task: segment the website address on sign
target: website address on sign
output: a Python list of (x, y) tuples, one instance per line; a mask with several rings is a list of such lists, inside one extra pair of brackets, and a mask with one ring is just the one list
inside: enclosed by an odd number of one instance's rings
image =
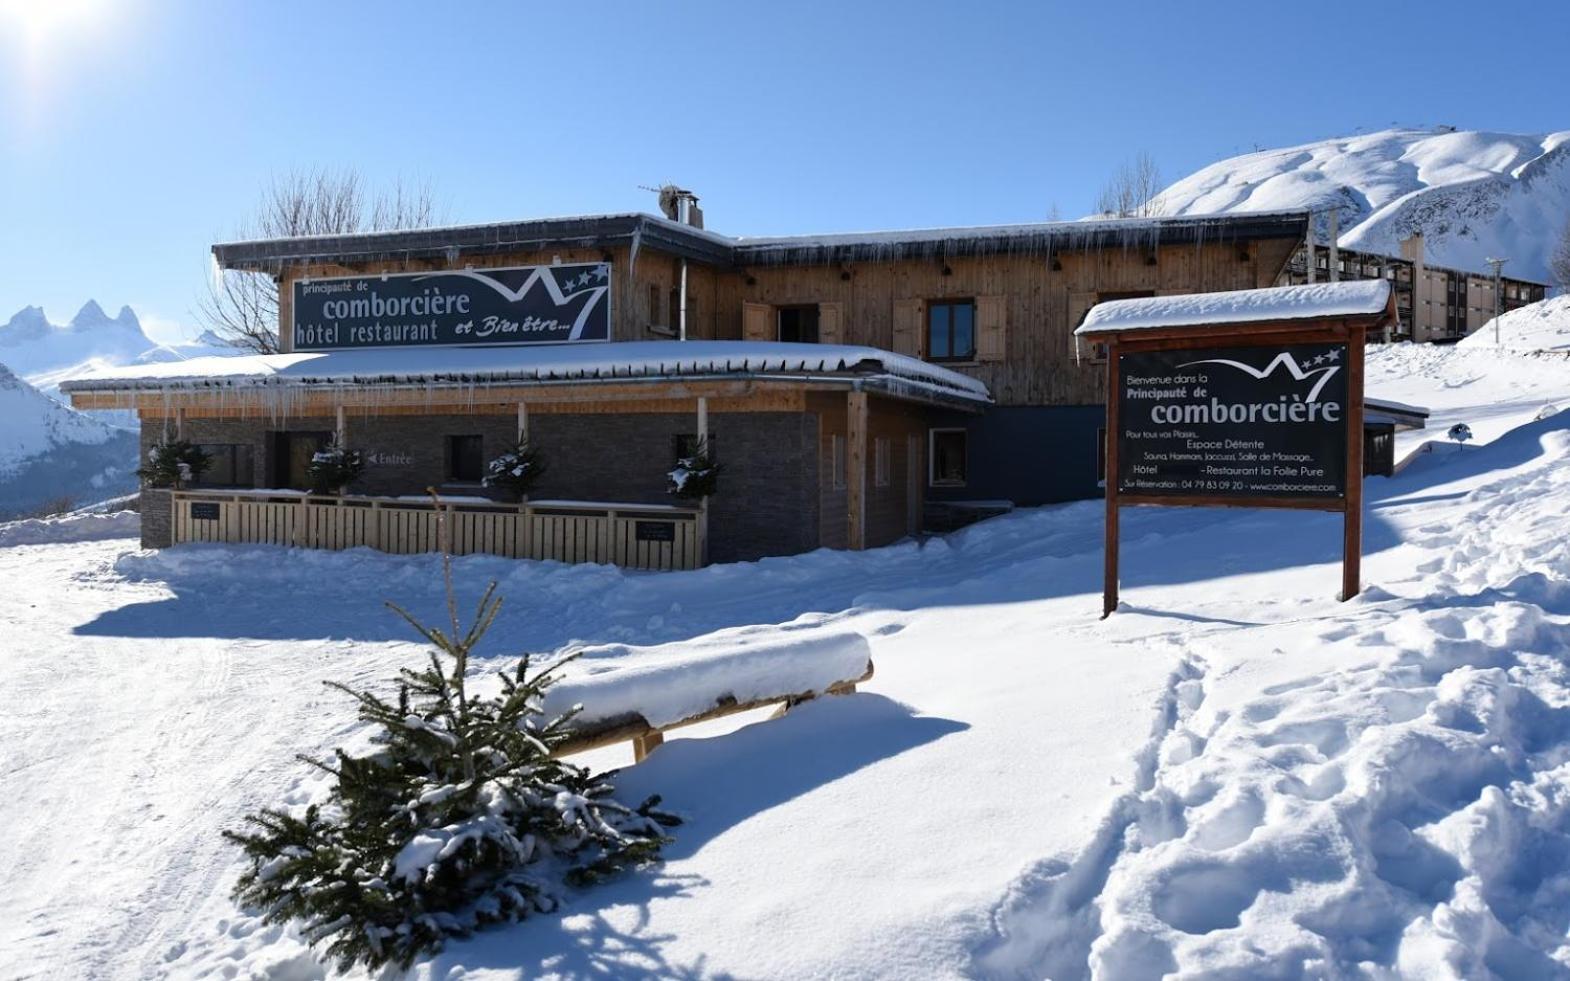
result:
[(1338, 494), (1342, 491), (1337, 485), (1326, 483), (1258, 483), (1242, 481), (1191, 479), (1186, 480), (1133, 478), (1123, 481), (1120, 487), (1126, 491), (1149, 490), (1203, 492), (1285, 493), (1290, 494)]

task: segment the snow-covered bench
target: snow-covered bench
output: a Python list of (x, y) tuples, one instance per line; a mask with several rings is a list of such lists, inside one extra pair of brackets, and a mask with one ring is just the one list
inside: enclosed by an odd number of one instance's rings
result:
[(549, 717), (581, 704), (582, 709), (572, 722), (572, 737), (555, 751), (562, 755), (631, 740), (638, 762), (662, 742), (667, 730), (777, 703), (782, 710), (820, 695), (851, 693), (874, 673), (867, 639), (857, 632), (809, 624), (724, 631), (699, 640), (642, 648), (616, 644), (587, 647), (546, 693), (544, 710)]

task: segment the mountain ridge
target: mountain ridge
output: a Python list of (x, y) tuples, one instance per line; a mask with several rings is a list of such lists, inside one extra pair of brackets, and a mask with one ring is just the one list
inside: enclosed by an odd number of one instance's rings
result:
[(1432, 264), (1485, 273), (1489, 256), (1509, 257), (1506, 274), (1539, 282), (1552, 282), (1548, 261), (1570, 217), (1570, 130), (1539, 134), (1517, 134), (1437, 128), (1388, 130), (1242, 154), (1212, 163), (1167, 187), (1156, 198), (1160, 212), (1171, 215), (1242, 212), (1306, 208), (1316, 212), (1315, 232), (1321, 242), (1328, 241), (1330, 209), (1340, 211), (1339, 244), (1348, 249), (1399, 255), (1401, 240), (1415, 233), (1424, 234), (1427, 260)]

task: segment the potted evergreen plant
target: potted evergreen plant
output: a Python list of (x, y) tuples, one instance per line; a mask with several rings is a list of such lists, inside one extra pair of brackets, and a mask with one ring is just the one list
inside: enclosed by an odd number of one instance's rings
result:
[(360, 451), (345, 448), (335, 439), (314, 454), (307, 470), (312, 482), (314, 491), (319, 494), (342, 494), (350, 483), (358, 479), (364, 469), (363, 455)]
[(150, 448), (147, 457), (147, 463), (135, 472), (148, 487), (179, 489), (200, 478), (211, 466), (211, 457), (197, 445), (182, 439), (161, 441)]

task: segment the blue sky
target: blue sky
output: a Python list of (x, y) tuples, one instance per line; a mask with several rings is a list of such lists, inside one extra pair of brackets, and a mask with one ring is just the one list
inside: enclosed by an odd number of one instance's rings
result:
[(271, 175), (299, 167), (357, 168), (370, 181), (429, 180), (451, 222), (655, 208), (639, 185), (675, 180), (700, 192), (710, 227), (729, 233), (764, 234), (1026, 221), (1086, 214), (1107, 174), (1136, 151), (1149, 151), (1169, 180), (1237, 152), (1405, 124), (1532, 132), (1570, 129), (1570, 4), (1388, 3), (916, 3), (431, 3), (179, 2), (175, 0), (0, 0), (0, 322), (23, 304), (40, 304), (60, 322), (91, 296), (112, 312), (130, 303), (163, 339), (194, 326), (211, 243), (233, 233)]

